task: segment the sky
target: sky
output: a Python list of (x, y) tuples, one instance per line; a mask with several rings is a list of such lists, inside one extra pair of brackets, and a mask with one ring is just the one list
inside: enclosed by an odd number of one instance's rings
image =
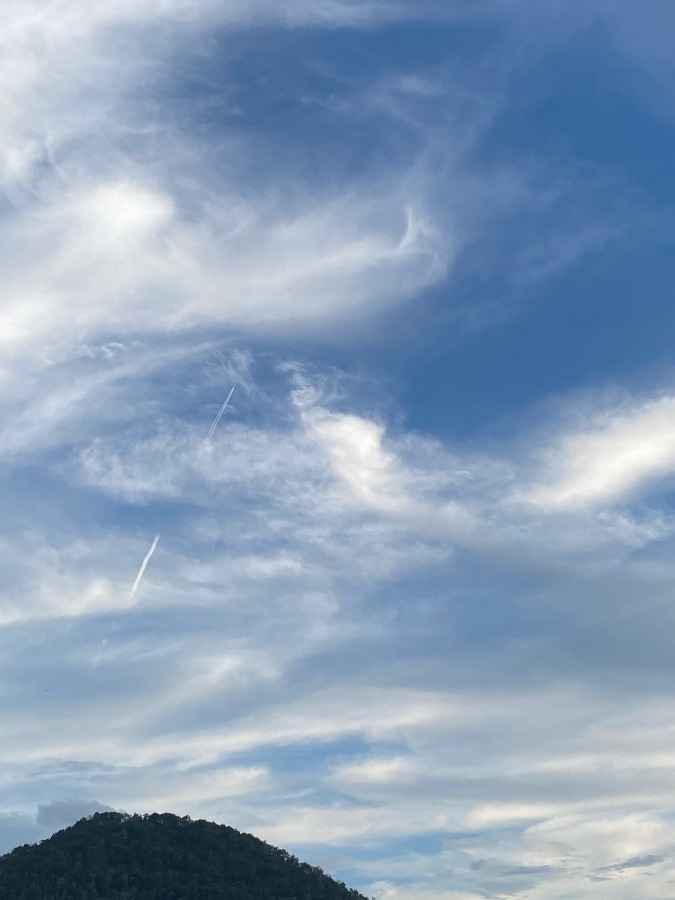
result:
[(227, 823), (295, 853), (377, 900), (478, 900), (482, 898), (667, 900), (675, 895), (675, 346), (674, 5), (666, 0), (233, 0), (6, 0), (0, 13), (0, 690), (0, 852), (44, 837), (99, 809), (173, 813)]

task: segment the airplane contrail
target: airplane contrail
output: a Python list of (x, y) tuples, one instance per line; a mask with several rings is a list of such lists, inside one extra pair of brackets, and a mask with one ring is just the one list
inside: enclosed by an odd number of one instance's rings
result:
[(133, 598), (140, 584), (147, 566), (155, 550), (160, 539), (160, 535), (159, 534), (155, 536), (151, 546), (144, 558), (139, 569), (129, 595), (130, 599)]
[(225, 401), (222, 405), (211, 426), (203, 442), (203, 446), (211, 439), (224, 412), (227, 407), (236, 387), (233, 385)]

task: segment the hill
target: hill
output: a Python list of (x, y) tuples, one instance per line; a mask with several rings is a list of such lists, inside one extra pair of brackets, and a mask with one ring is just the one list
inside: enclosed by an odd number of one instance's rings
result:
[(252, 836), (223, 825), (166, 814), (130, 815), (118, 813), (97, 813), (35, 845), (25, 845), (0, 858), (0, 900), (168, 900), (366, 900), (361, 894), (330, 878), (322, 871)]

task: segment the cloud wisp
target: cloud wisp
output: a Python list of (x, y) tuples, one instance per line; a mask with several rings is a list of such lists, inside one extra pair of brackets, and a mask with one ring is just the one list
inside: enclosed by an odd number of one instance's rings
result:
[(203, 442), (204, 446), (208, 444), (214, 433), (234, 393), (235, 387), (234, 385), (228, 394), (226, 399), (220, 408)]
[(139, 587), (145, 573), (147, 567), (156, 549), (160, 539), (160, 535), (156, 534), (154, 539), (141, 564), (129, 593), (130, 600), (133, 599)]

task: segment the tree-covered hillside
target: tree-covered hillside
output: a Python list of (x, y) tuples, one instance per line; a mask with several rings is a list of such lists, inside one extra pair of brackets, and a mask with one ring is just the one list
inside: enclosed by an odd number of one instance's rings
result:
[(302, 863), (286, 852), (230, 827), (163, 814), (141, 816), (116, 813), (101, 813), (82, 820), (39, 844), (23, 846), (0, 858), (0, 900), (154, 900), (366, 900), (360, 894), (331, 879), (318, 868)]

